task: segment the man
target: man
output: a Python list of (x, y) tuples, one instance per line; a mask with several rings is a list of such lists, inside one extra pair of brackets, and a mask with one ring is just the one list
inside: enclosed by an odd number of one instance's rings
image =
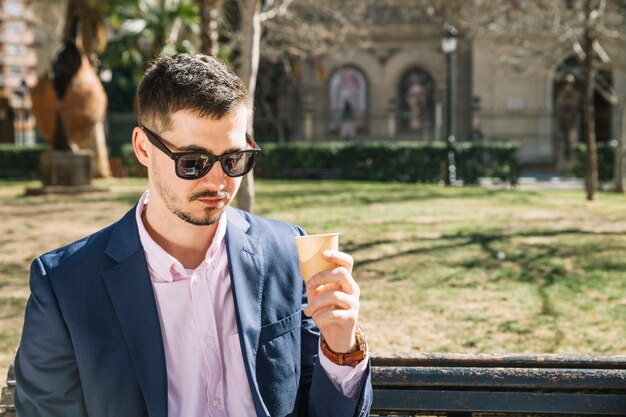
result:
[(338, 267), (315, 275), (305, 287), (300, 275), (294, 238), (304, 233), (298, 228), (281, 222), (267, 220), (229, 207), (244, 175), (251, 170), (260, 149), (245, 131), (251, 104), (241, 80), (217, 59), (201, 55), (183, 54), (157, 60), (145, 75), (138, 89), (138, 127), (133, 130), (133, 144), (138, 160), (148, 168), (149, 188), (134, 209), (118, 222), (89, 237), (36, 259), (31, 270), (31, 296), (28, 302), (22, 339), (16, 358), (16, 406), (20, 417), (85, 416), (93, 417), (308, 416), (328, 417), (367, 416), (372, 396), (366, 347), (358, 327), (359, 289), (352, 276), (352, 258), (341, 252), (326, 253), (326, 259)]

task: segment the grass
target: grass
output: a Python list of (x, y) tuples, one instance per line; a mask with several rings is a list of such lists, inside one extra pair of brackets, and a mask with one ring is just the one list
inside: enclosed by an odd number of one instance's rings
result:
[[(257, 211), (262, 215), (298, 224), (310, 233), (339, 231), (341, 248), (356, 259), (354, 275), (361, 288), (361, 321), (373, 351), (434, 351), (532, 353), (623, 354), (626, 350), (626, 256), (626, 196), (602, 193), (595, 203), (585, 203), (582, 192), (496, 191), (477, 188), (449, 188), (422, 185), (326, 181), (257, 181)], [(34, 256), (89, 234), (121, 217), (136, 201), (146, 185), (143, 179), (102, 182), (112, 193), (75, 196), (23, 197), (24, 182), (0, 182), (0, 324), (0, 370), (9, 364), (17, 347), (28, 290), (28, 267)]]

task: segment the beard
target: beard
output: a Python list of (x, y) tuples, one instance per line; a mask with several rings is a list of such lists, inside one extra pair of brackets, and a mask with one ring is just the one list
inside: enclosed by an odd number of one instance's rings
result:
[(232, 198), (231, 194), (225, 191), (221, 191), (217, 192), (208, 190), (204, 190), (193, 194), (188, 198), (189, 202), (205, 198), (219, 198), (226, 201), (226, 205), (222, 208), (212, 207), (205, 207), (202, 217), (195, 216), (191, 213), (183, 210), (179, 207), (168, 207), (173, 213), (186, 222), (198, 226), (206, 226), (211, 225), (219, 221), (225, 208), (228, 206)]
[(191, 203), (197, 200), (207, 198), (219, 198), (225, 200), (226, 204), (222, 208), (214, 207), (204, 207), (201, 214), (195, 213), (185, 209), (181, 200), (162, 180), (155, 163), (153, 166), (155, 177), (154, 183), (157, 190), (164, 202), (167, 209), (179, 218), (187, 223), (197, 226), (208, 226), (217, 223), (220, 219), (225, 209), (230, 203), (233, 197), (232, 193), (225, 191), (217, 191), (206, 190), (194, 193), (187, 198), (187, 202)]

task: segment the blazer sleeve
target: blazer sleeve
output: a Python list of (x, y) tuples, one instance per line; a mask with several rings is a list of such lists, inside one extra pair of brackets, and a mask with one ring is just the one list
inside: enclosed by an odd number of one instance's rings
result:
[[(320, 334), (313, 320), (304, 314), (307, 303), (306, 287), (303, 287), (302, 300), (301, 352), (302, 364), (302, 371), (300, 384), (301, 388), (300, 415), (312, 417), (367, 417), (371, 407), (373, 395), (371, 380), (371, 367), (369, 363), (361, 385), (359, 395), (356, 399), (348, 398), (338, 391), (319, 362), (318, 357), (318, 347)], [(305, 233), (298, 228), (300, 235)]]
[(23, 417), (87, 417), (78, 369), (69, 332), (63, 318), (46, 269), (41, 259), (37, 258), (31, 266), (30, 281), (31, 294), (27, 304), (21, 342), (15, 360), (15, 376), (16, 380), (15, 403), (18, 416)]

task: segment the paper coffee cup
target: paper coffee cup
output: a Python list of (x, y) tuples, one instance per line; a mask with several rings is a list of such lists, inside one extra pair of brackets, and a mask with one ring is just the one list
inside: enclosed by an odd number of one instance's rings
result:
[(334, 269), (337, 265), (326, 261), (322, 256), (323, 251), (328, 250), (338, 251), (338, 247), (339, 233), (328, 233), (324, 234), (309, 235), (296, 237), (296, 242), (299, 254), (300, 269), (305, 282), (309, 280), (314, 275), (325, 270)]

